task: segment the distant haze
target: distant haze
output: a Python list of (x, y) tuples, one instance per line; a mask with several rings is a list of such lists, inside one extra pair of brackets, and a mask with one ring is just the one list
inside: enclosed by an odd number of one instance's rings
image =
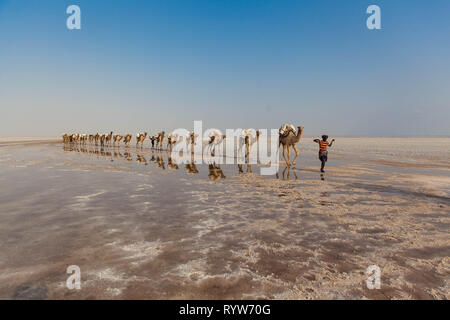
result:
[[(450, 135), (450, 1), (380, 1), (216, 0), (103, 1), (99, 0), (67, 1), (63, 0), (17, 1), (0, 0), (0, 136), (51, 136), (66, 132), (127, 132), (169, 130), (181, 127), (191, 129), (195, 120), (203, 120), (203, 128), (277, 128), (284, 123), (305, 126), (305, 137), (324, 133), (334, 136), (405, 136)], [(381, 7), (382, 30), (368, 30), (366, 26), (366, 8), (374, 2)], [(66, 26), (66, 9), (71, 3), (81, 7), (81, 30), (68, 30)]]

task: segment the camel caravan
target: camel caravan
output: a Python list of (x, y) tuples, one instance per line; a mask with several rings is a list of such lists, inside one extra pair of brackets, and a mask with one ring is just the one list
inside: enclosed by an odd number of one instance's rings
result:
[[(184, 136), (178, 134), (174, 132), (170, 133), (166, 136), (165, 131), (160, 131), (154, 135), (150, 135), (146, 132), (140, 132), (135, 135), (136, 148), (144, 148), (144, 142), (149, 139), (152, 149), (163, 150), (164, 139), (166, 139), (166, 150), (171, 151), (174, 146), (181, 142), (185, 141), (187, 149), (193, 151), (199, 137), (199, 135), (191, 131)], [(88, 144), (104, 147), (119, 147), (122, 142), (125, 147), (129, 148), (133, 135), (128, 133), (124, 135), (116, 134), (112, 132), (100, 134), (98, 133), (92, 134), (66, 133), (62, 134), (63, 144), (77, 144), (84, 145)], [(288, 124), (283, 124), (279, 130), (279, 147), (283, 146), (283, 157), (287, 166), (290, 166), (290, 149), (294, 149), (295, 155), (292, 164), (295, 165), (299, 152), (296, 145), (300, 140), (304, 129), (301, 125), (296, 128), (292, 125)], [(238, 150), (248, 157), (254, 144), (258, 145), (261, 133), (261, 130), (245, 129), (240, 131), (238, 139)], [(209, 133), (209, 139), (205, 140), (207, 150), (214, 156), (217, 150), (223, 151), (223, 146), (227, 136), (223, 134), (218, 130), (211, 130)]]

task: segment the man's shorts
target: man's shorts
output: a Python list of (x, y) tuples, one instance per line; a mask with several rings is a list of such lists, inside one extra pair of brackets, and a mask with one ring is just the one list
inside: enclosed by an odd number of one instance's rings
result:
[(327, 162), (327, 153), (323, 153), (319, 152), (319, 160), (322, 161)]

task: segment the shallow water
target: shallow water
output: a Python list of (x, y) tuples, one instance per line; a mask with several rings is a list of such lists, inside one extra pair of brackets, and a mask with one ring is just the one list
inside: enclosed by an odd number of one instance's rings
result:
[[(380, 161), (379, 154), (365, 153), (364, 148), (353, 142), (342, 141), (343, 149), (332, 149), (325, 175), (319, 173), (317, 155), (305, 142), (294, 170), (280, 167), (278, 176), (259, 176), (260, 165), (178, 165), (164, 152), (133, 148), (100, 148), (46, 143), (0, 147), (0, 297), (9, 299), (36, 298), (108, 298), (164, 299), (169, 298), (279, 298), (283, 299), (318, 298), (420, 298), (449, 299), (449, 233), (450, 177), (446, 160), (416, 156), (414, 165), (387, 152), (390, 162)], [(367, 266), (377, 264), (382, 268), (382, 290), (368, 290), (365, 283)], [(81, 270), (81, 290), (70, 290), (65, 287), (68, 265), (78, 265)], [(399, 149), (394, 142), (390, 150)], [(378, 143), (388, 149), (384, 140)], [(439, 166), (432, 166), (438, 160)]]

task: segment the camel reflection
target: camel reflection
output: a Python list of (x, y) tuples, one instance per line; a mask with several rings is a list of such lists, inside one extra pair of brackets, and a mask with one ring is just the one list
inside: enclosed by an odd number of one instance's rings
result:
[[(191, 157), (190, 162), (186, 163), (185, 165), (185, 169), (186, 173), (191, 174), (195, 174), (199, 173), (199, 169), (198, 171), (194, 158), (194, 150), (192, 149), (191, 153)], [(193, 146), (193, 143), (192, 144)]]
[[(119, 160), (127, 162), (135, 161), (138, 165), (147, 165), (151, 162), (155, 163), (155, 167), (164, 170), (180, 170), (180, 164), (168, 153), (162, 151), (154, 150), (149, 152), (141, 151), (133, 151), (128, 148), (122, 149), (122, 153), (118, 148), (106, 146), (102, 147), (93, 145), (63, 144), (63, 150), (67, 152), (76, 152), (82, 154), (95, 156), (92, 158), (108, 158), (112, 161), (117, 161)], [(195, 156), (193, 152), (191, 152), (191, 158), (184, 164), (185, 174), (198, 174), (207, 167), (208, 169), (207, 174), (210, 181), (218, 181), (226, 178), (226, 177), (220, 163), (215, 162), (198, 166), (195, 162)], [(241, 174), (253, 174), (253, 167), (248, 162), (246, 163), (237, 165), (237, 171)], [(293, 169), (289, 170), (289, 172), (287, 167), (283, 172), (283, 179), (290, 178), (291, 174), (297, 179), (297, 175)]]
[(168, 160), (168, 164), (167, 164), (169, 169), (176, 170), (180, 169), (179, 168), (178, 164), (172, 160), (172, 159), (169, 155)]
[[(296, 173), (295, 168), (288, 167), (286, 166), (283, 171), (282, 174), (282, 180), (290, 180), (291, 176), (291, 171), (293, 174), (293, 180), (298, 180), (298, 177)], [(279, 179), (279, 174), (277, 171), (276, 176), (276, 178)]]
[(165, 170), (165, 163), (163, 157), (159, 155), (157, 155), (155, 161), (155, 165), (160, 168), (164, 170)]
[(208, 165), (209, 169), (209, 173), (208, 176), (210, 180), (215, 181), (221, 179), (225, 179), (226, 177), (223, 173), (223, 172), (219, 164), (217, 165), (214, 163)]
[[(249, 164), (245, 165), (247, 166), (245, 173), (253, 173), (252, 168), (253, 167)], [(240, 173), (244, 173), (243, 169), (243, 165), (241, 164), (236, 165), (238, 166), (238, 172)]]
[(136, 161), (142, 164), (147, 165), (148, 165), (146, 158), (142, 155), (141, 154), (137, 154), (136, 157)]
[(125, 151), (124, 154), (125, 160), (130, 161), (132, 161), (132, 157), (130, 152), (129, 151)]
[(185, 164), (185, 171), (190, 174), (195, 174), (199, 173), (199, 172), (195, 163), (196, 162), (193, 162)]

